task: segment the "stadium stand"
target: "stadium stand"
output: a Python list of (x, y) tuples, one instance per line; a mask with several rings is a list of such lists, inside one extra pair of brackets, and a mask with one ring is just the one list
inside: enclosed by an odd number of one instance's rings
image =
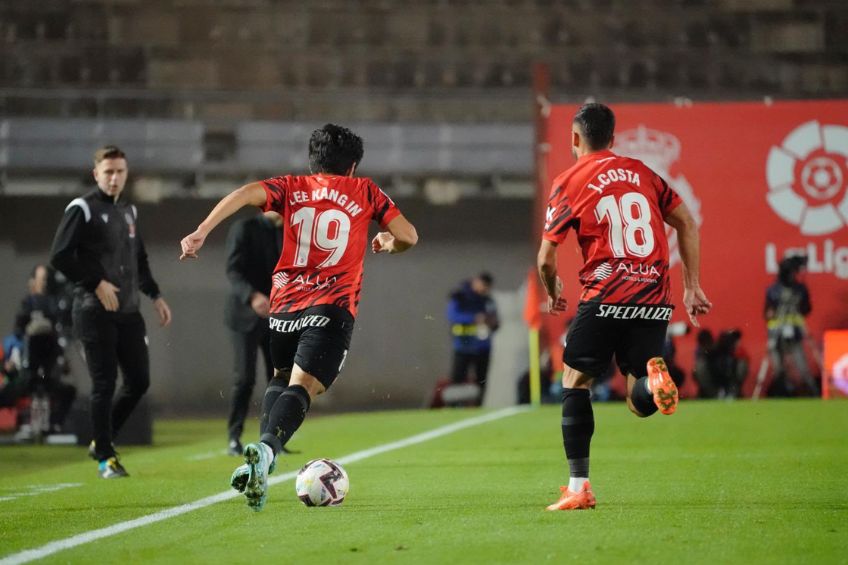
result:
[(7, 185), (16, 173), (49, 163), (50, 173), (73, 169), (90, 147), (106, 135), (132, 152), (136, 172), (176, 176), (184, 187), (222, 175), (232, 177), (277, 171), (281, 166), (304, 170), (301, 128), (325, 121), (366, 124), (370, 174), (391, 175), (401, 169), (421, 183), (434, 174), (477, 177), (479, 186), (495, 184), (502, 176), (524, 179), (529, 198), (532, 64), (547, 64), (553, 91), (576, 102), (594, 94), (610, 101), (668, 100), (674, 96), (697, 100), (836, 97), (848, 90), (848, 35), (848, 3), (834, 0), (653, 0), (640, 3), (639, 12), (626, 0), (427, 0), (411, 4), (389, 0), (323, 0), (312, 2), (257, 0), (139, 0), (62, 2), (48, 1), (0, 3), (0, 120), (0, 183)]
[[(119, 2), (6, 2), (0, 9), (0, 102), (6, 114), (56, 116), (98, 115), (205, 119), (223, 114), (240, 119), (307, 120), (333, 114), (349, 121), (513, 121), (529, 119), (531, 110), (524, 93), (531, 83), (531, 63), (544, 62), (551, 66), (553, 89), (578, 98), (592, 92), (610, 98), (653, 99), (670, 91), (686, 97), (715, 99), (759, 96), (824, 97), (841, 94), (847, 87), (848, 3), (831, 0), (721, 0), (679, 0), (643, 2), (636, 13), (627, 1), (481, 0), (429, 0), (412, 5), (385, 0), (299, 2), (259, 0), (193, 0), (176, 3), (159, 0), (123, 0)], [(390, 103), (366, 104), (376, 93)], [(468, 97), (476, 99), (469, 113)]]

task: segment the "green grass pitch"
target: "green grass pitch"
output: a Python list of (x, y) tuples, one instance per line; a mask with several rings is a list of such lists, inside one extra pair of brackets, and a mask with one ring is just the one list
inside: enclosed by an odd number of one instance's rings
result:
[[(848, 562), (848, 402), (794, 401), (684, 402), (675, 416), (637, 419), (621, 404), (595, 405), (596, 429), (592, 449), (592, 482), (599, 505), (595, 511), (545, 513), (567, 476), (559, 429), (559, 407), (542, 407), (347, 465), (352, 488), (343, 506), (335, 508), (306, 508), (295, 498), (293, 480), (272, 486), (264, 512), (250, 512), (241, 497), (57, 553), (43, 561), (67, 563), (540, 563), (547, 562), (604, 563), (827, 563)], [(81, 447), (0, 447), (0, 560), (17, 552), (176, 506), (227, 490), (230, 472), (240, 461), (223, 455), (224, 421), (160, 421), (155, 426), (155, 447), (122, 449), (122, 459), (132, 476), (126, 480), (100, 481)], [(473, 409), (371, 413), (309, 418), (290, 445), (304, 452), (281, 459), (278, 473), (294, 470), (313, 457), (335, 458), (478, 415)], [(51, 493), (43, 490), (59, 483), (75, 485)]]

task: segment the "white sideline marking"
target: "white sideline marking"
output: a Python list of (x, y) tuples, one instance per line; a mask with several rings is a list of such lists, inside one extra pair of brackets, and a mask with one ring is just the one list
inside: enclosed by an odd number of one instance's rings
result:
[[(40, 559), (68, 549), (171, 518), (243, 495), (235, 491), (229, 490), (224, 492), (189, 503), (173, 507), (151, 514), (80, 534), (64, 539), (51, 542), (40, 547), (19, 552), (0, 559), (0, 565), (16, 565)], [(515, 406), (487, 414), (466, 419), (403, 439), (360, 451), (335, 459), (339, 464), (349, 464), (378, 455), (427, 441), (465, 429), (514, 415), (530, 409), (524, 406)], [(269, 485), (277, 484), (295, 478), (297, 471), (292, 471), (282, 475), (270, 478)]]
[(10, 493), (4, 496), (0, 497), (0, 502), (15, 500), (18, 498), (28, 496), (36, 496), (41, 494), (50, 493), (69, 488), (83, 486), (83, 483), (57, 483), (59, 484), (45, 485), (31, 485), (26, 487), (29, 491)]

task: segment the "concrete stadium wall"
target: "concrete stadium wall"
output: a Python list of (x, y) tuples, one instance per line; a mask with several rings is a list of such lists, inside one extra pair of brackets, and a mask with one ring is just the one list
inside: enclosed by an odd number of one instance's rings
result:
[[(426, 402), (436, 380), (449, 372), (450, 346), (445, 311), (447, 294), (460, 280), (485, 269), (493, 273), (498, 296), (515, 301), (508, 293), (519, 288), (533, 259), (535, 250), (530, 242), (531, 200), (477, 199), (443, 207), (426, 204), (422, 200), (397, 201), (405, 213), (419, 228), (421, 245), (405, 256), (367, 256), (365, 283), (348, 365), (331, 392), (315, 405), (323, 410), (380, 409), (421, 406)], [(224, 245), (226, 226), (212, 235), (198, 262), (180, 264), (178, 240), (192, 229), (211, 208), (213, 201), (185, 199), (139, 206), (140, 224), (155, 275), (175, 315), (171, 328), (159, 329), (148, 301), (144, 299), (143, 313), (148, 322), (152, 368), (152, 399), (158, 414), (226, 414), (230, 394), (232, 353), (223, 321), (223, 301), (228, 287), (224, 272)], [(28, 274), (34, 263), (44, 262), (64, 207), (72, 197), (0, 197), (0, 334), (5, 335), (11, 329), (14, 313), (25, 291)], [(495, 363), (492, 379), (514, 390), (515, 363)], [(88, 389), (88, 379), (78, 359), (73, 368), (82, 393)], [(498, 392), (498, 403), (503, 403), (509, 392)], [(262, 387), (258, 387), (253, 400), (259, 400)]]

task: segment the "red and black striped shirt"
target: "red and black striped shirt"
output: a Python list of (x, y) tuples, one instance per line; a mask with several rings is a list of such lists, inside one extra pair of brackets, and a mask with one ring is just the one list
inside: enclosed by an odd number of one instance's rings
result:
[(383, 228), (401, 213), (391, 199), (369, 178), (318, 174), (306, 176), (292, 176), (276, 177), (262, 181), (267, 197), (263, 210), (278, 212), (283, 218), (284, 242), (281, 256), (273, 274), (271, 313), (298, 311), (317, 305), (332, 304), (347, 309), (355, 318), (360, 297), (364, 256), (369, 243), (368, 230), (370, 222), (374, 220)]
[(557, 244), (563, 243), (570, 228), (575, 231), (582, 251), (584, 265), (579, 274), (583, 289), (580, 300), (620, 304), (666, 304), (670, 303), (669, 252), (664, 220), (682, 201), (664, 180), (639, 160), (617, 155), (607, 150), (584, 155), (570, 168), (554, 180), (549, 200), (543, 238)]

